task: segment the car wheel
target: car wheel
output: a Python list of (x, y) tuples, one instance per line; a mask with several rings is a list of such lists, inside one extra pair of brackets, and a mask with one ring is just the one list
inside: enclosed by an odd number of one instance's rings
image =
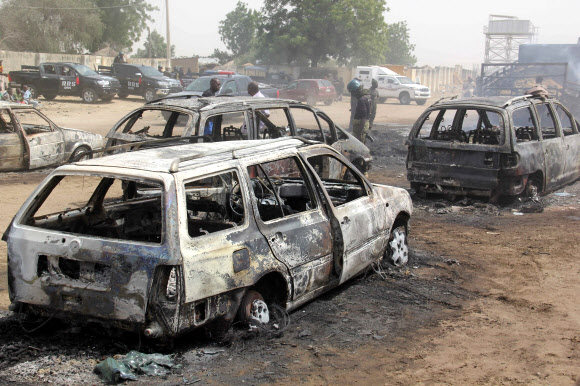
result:
[(82, 100), (86, 103), (97, 103), (98, 99), (98, 97), (94, 89), (91, 88), (87, 88), (83, 90), (82, 95)]
[(51, 101), (55, 99), (57, 96), (56, 94), (52, 94), (46, 95), (46, 94), (42, 97), (44, 97), (44, 99)]
[(324, 101), (325, 105), (330, 106), (328, 105), (332, 105), (333, 101), (332, 99), (329, 99)]
[(410, 104), (411, 101), (410, 96), (407, 92), (403, 93), (399, 96), (399, 100), (401, 104), (406, 105)]
[(144, 93), (144, 99), (147, 101), (145, 102), (150, 102), (154, 100), (156, 96), (156, 93), (154, 89), (148, 88), (150, 89), (146, 89)]
[(130, 94), (124, 93), (119, 93), (118, 96), (120, 99), (126, 99), (129, 95)]
[(378, 100), (378, 102), (382, 104), (386, 102), (388, 98), (384, 97), (380, 97)]
[(241, 323), (245, 325), (266, 325), (270, 320), (270, 316), (269, 309), (262, 296), (260, 293), (254, 290), (249, 290), (245, 295), (241, 302), (238, 312), (238, 318)]
[(408, 260), (408, 253), (407, 234), (406, 229), (404, 225), (399, 225), (391, 232), (391, 236), (388, 245), (387, 252), (387, 256), (392, 264), (396, 266), (402, 266), (406, 264)]
[(424, 99), (420, 100), (418, 100), (414, 101), (418, 104), (416, 105), (424, 105), (426, 104), (426, 100)]
[(309, 105), (314, 106), (316, 105), (317, 101), (316, 97), (312, 96), (308, 96), (306, 99), (306, 103)]
[(83, 146), (81, 146), (76, 149), (75, 150), (71, 156), (69, 162), (78, 162), (84, 160), (86, 160), (92, 158), (92, 155), (88, 153), (92, 150), (90, 148)]

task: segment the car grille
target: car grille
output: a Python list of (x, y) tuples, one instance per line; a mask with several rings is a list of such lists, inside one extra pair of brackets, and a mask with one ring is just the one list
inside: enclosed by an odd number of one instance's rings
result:
[(429, 92), (429, 88), (424, 87), (426, 88), (421, 88), (420, 91), (423, 92)]

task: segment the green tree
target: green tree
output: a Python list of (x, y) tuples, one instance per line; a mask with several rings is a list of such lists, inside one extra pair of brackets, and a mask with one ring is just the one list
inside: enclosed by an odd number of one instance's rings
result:
[(406, 22), (399, 22), (397, 23), (389, 24), (387, 33), (388, 39), (388, 46), (385, 57), (385, 63), (399, 65), (416, 65), (417, 59), (413, 54), (416, 45), (410, 43), (410, 36), (408, 27)]
[(104, 26), (100, 18), (99, 10), (94, 8), (93, 0), (5, 0), (0, 7), (0, 25), (3, 47), (10, 50), (55, 53), (84, 53), (90, 47), (97, 43), (103, 34)]
[(232, 60), (234, 57), (232, 54), (226, 51), (218, 50), (220, 49), (215, 48), (211, 56), (218, 59), (219, 63), (220, 64), (224, 64)]
[(149, 14), (159, 8), (150, 5), (147, 0), (91, 0), (95, 5), (100, 8), (100, 17), (104, 27), (102, 35), (95, 44), (91, 47), (93, 52), (108, 45), (116, 50), (126, 49), (131, 50), (134, 43), (140, 40), (142, 34), (147, 28), (147, 22), (154, 21)]
[(244, 55), (251, 51), (256, 34), (257, 24), (259, 20), (259, 13), (248, 8), (247, 4), (239, 1), (234, 10), (226, 14), (225, 18), (219, 22), (219, 31), (222, 41), (226, 46), (226, 48), (232, 52), (234, 57)]
[(257, 35), (257, 45), (259, 58), (268, 63), (278, 62), (309, 63), (313, 67), (332, 58), (342, 64), (371, 63), (383, 61), (387, 46), (387, 26), (384, 20), (384, 12), (388, 11), (385, 0), (265, 0), (260, 19)]
[[(155, 30), (153, 30), (146, 40), (143, 49), (138, 49), (136, 54), (133, 55), (133, 57), (140, 58), (166, 58), (167, 54), (167, 44), (163, 36)], [(171, 57), (173, 58), (175, 55), (175, 47), (173, 44), (171, 47)], [(151, 57), (149, 51), (151, 48)]]

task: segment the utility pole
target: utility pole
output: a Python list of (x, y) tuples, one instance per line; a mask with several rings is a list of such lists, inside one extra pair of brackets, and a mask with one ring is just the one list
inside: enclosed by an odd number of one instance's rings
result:
[(167, 65), (170, 69), (172, 68), (171, 63), (171, 45), (170, 34), (169, 13), (169, 0), (166, 0), (166, 31), (167, 51)]

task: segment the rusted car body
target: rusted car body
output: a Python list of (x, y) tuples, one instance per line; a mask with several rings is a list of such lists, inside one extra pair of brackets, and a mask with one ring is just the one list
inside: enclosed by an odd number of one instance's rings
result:
[(52, 172), (23, 205), (4, 235), (8, 245), (8, 275), (11, 309), (57, 317), (102, 322), (142, 333), (150, 337), (171, 337), (191, 329), (234, 319), (265, 323), (269, 320), (268, 306), (275, 303), (286, 309), (291, 310), (360, 273), (372, 263), (386, 257), (399, 266), (407, 261), (407, 234), (412, 205), (409, 194), (403, 189), (370, 183), (356, 168), (333, 149), (323, 144), (307, 144), (304, 140), (282, 138), (264, 141), (191, 144), (143, 150), (87, 160), (61, 167)]
[(120, 120), (107, 135), (109, 146), (152, 139), (186, 136), (209, 136), (214, 142), (247, 139), (264, 139), (297, 136), (326, 143), (336, 149), (358, 167), (363, 173), (368, 171), (371, 165), (372, 157), (368, 148), (349, 133), (337, 125), (323, 112), (308, 105), (292, 100), (269, 98), (235, 97), (221, 97), (201, 98), (186, 95), (179, 97), (170, 97), (149, 103), (133, 111)]
[(0, 102), (0, 171), (10, 171), (34, 169), (43, 167), (59, 165), (79, 157), (83, 153), (102, 148), (104, 144), (104, 138), (99, 135), (79, 130), (59, 127), (40, 112), (31, 106), (16, 103)]
[(549, 192), (574, 181), (580, 177), (580, 136), (578, 123), (565, 107), (557, 100), (545, 97), (527, 95), (510, 99), (502, 97), (470, 98), (440, 101), (431, 106), (422, 114), (413, 127), (408, 138), (407, 176), (414, 190), (438, 194), (483, 196), (495, 199), (503, 195), (511, 196)]

